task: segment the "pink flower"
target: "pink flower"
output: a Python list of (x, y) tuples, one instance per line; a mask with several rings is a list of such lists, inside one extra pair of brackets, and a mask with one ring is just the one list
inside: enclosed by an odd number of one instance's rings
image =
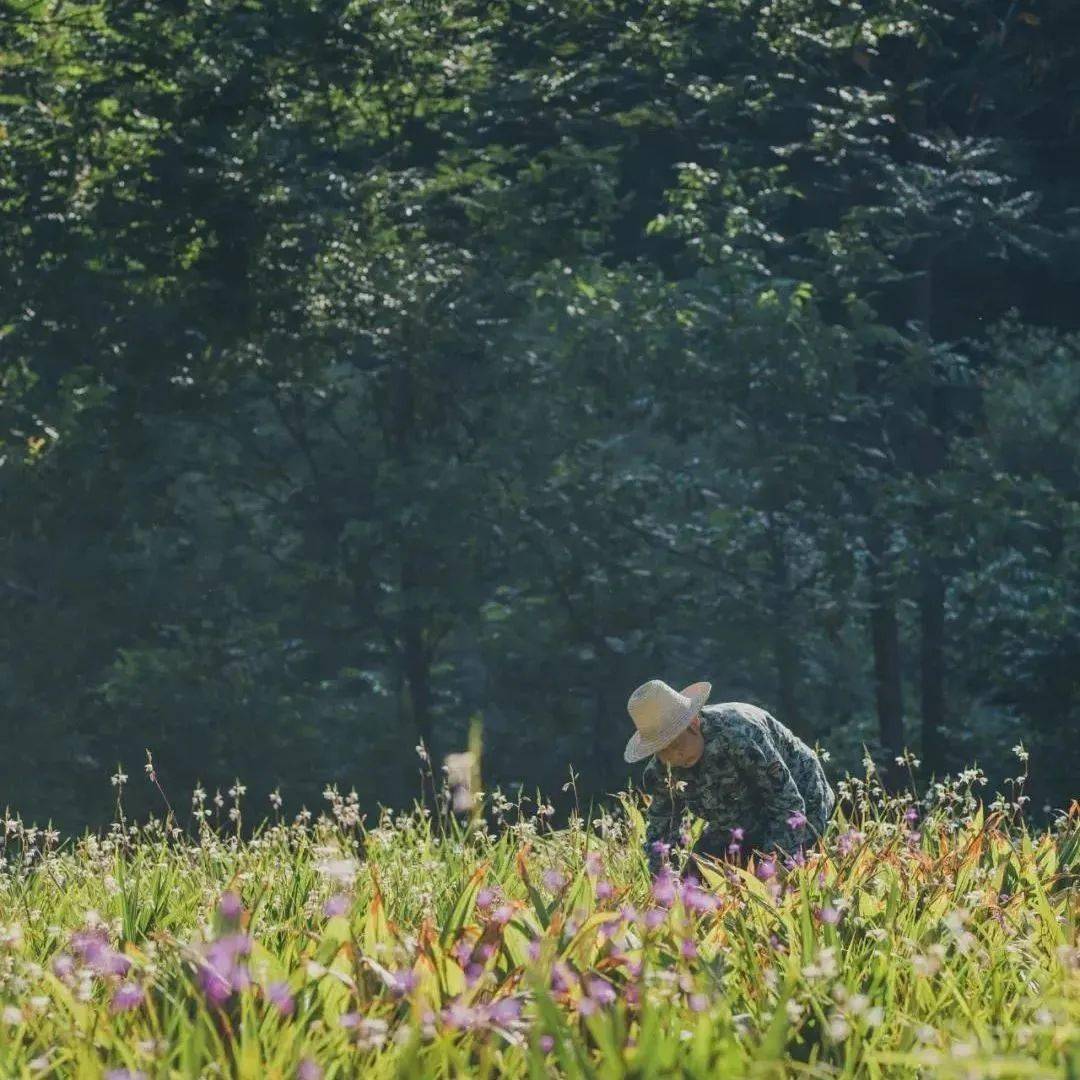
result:
[(691, 1010), (696, 1013), (706, 1012), (709, 1005), (707, 997), (704, 994), (698, 993), (690, 995), (688, 1003)]

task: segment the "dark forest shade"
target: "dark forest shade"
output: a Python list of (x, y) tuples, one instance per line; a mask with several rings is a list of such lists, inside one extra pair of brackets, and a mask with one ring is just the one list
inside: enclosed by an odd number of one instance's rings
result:
[(921, 747), (923, 777), (977, 761), (998, 777), (1016, 770), (1010, 746), (1031, 745), (1035, 809), (1080, 795), (1080, 258), (1080, 12), (1073, 3), (752, 3), (380, 3), (119, 3), (1, 10), (0, 132), (0, 407), (0, 803), (72, 826), (103, 818), (116, 761), (135, 773), (148, 746), (175, 803), (198, 779), (317, 804), (325, 782), (357, 786), (366, 806), (412, 798), (419, 739), (440, 755), (463, 746), (471, 717), (484, 720), (485, 782), (558, 790), (575, 764), (580, 795), (601, 797), (624, 780), (625, 698), (645, 678), (713, 681), (716, 698), (753, 700), (832, 753), (831, 769), (858, 768), (865, 743), (897, 783), (904, 746)]

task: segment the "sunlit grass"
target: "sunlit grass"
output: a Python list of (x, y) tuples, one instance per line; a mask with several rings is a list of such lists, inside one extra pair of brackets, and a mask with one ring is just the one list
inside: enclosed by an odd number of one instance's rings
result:
[(981, 776), (973, 771), (935, 787), (919, 802), (885, 797), (871, 776), (841, 784), (846, 812), (800, 866), (701, 867), (696, 884), (669, 873), (651, 881), (641, 851), (641, 809), (627, 796), (618, 809), (549, 830), (546, 808), (511, 804), (497, 792), (455, 815), (448, 796), (364, 826), (353, 798), (327, 791), (328, 811), (283, 822), (272, 799), (270, 819), (248, 838), (238, 839), (240, 785), (212, 828), (214, 810), (198, 792), (191, 822), (117, 823), (109, 834), (68, 845), (7, 815), (0, 880), (0, 1076), (301, 1077), (433, 1075), (476, 1076), (1051, 1076), (1080, 1075), (1080, 952), (1077, 935), (1080, 816), (1062, 817), (1050, 830), (1030, 832), (1009, 800), (982, 807), (971, 793)]

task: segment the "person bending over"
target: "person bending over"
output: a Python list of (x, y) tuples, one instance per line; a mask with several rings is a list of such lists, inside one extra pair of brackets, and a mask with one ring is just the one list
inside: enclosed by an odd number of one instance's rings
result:
[(816, 752), (762, 708), (743, 702), (707, 704), (711, 683), (697, 682), (679, 692), (657, 678), (638, 687), (628, 699), (628, 711), (637, 729), (625, 748), (624, 759), (631, 764), (652, 756), (645, 768), (642, 787), (651, 800), (647, 814), (646, 849), (653, 872), (659, 869), (671, 848), (684, 845), (684, 829), (687, 810), (706, 823), (695, 851), (721, 859), (741, 860), (752, 851), (794, 854), (823, 833), (836, 800)]

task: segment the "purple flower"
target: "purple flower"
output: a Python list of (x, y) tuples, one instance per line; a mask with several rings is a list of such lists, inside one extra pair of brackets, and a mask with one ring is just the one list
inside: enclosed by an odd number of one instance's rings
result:
[(590, 852), (586, 855), (585, 862), (585, 867), (587, 872), (590, 876), (597, 877), (601, 874), (603, 867), (601, 856), (596, 852)]
[(340, 894), (331, 897), (324, 903), (323, 908), (324, 915), (329, 918), (345, 915), (350, 907), (350, 900), (346, 895)]
[(686, 959), (690, 960), (695, 959), (698, 955), (698, 951), (696, 943), (692, 938), (687, 938), (682, 941), (680, 948), (681, 955)]
[(489, 1008), (489, 1018), (491, 1022), (504, 1026), (515, 1022), (520, 1019), (522, 1008), (522, 1003), (519, 997), (504, 997), (492, 1003)]
[(240, 897), (234, 891), (226, 891), (220, 898), (218, 904), (218, 912), (222, 919), (231, 923), (238, 922), (243, 910)]
[(652, 896), (655, 902), (663, 906), (667, 906), (674, 902), (676, 894), (674, 875), (665, 867), (654, 878), (652, 886)]
[(620, 915), (623, 920), (628, 923), (636, 922), (639, 916), (639, 914), (633, 906), (629, 905), (623, 905), (620, 909)]
[(581, 1015), (586, 1017), (594, 1015), (598, 1009), (598, 1004), (592, 999), (588, 997), (583, 997), (578, 1004), (578, 1010)]
[(230, 980), (221, 974), (209, 967), (201, 965), (198, 970), (198, 980), (202, 991), (207, 1000), (213, 1005), (219, 1007), (225, 1004), (231, 995), (233, 989)]
[(456, 1001), (450, 1004), (442, 1013), (444, 1024), (452, 1030), (469, 1030), (478, 1025), (479, 1015), (476, 1009), (466, 1006)]
[(566, 964), (560, 961), (556, 961), (552, 966), (551, 973), (551, 989), (555, 994), (568, 992), (574, 977)]
[(113, 950), (109, 943), (106, 932), (100, 927), (75, 932), (71, 939), (71, 948), (85, 965), (100, 975), (125, 976), (131, 968), (131, 961), (125, 956)]
[(671, 845), (661, 840), (657, 840), (651, 843), (651, 851), (662, 858), (667, 858), (670, 852)]
[(482, 911), (485, 911), (493, 906), (496, 900), (496, 891), (488, 886), (480, 889), (476, 896), (476, 907)]
[(53, 961), (52, 965), (54, 974), (61, 980), (66, 980), (74, 975), (75, 965), (74, 959), (69, 954), (59, 954)]
[(841, 912), (832, 906), (826, 906), (815, 910), (814, 914), (821, 923), (827, 925), (837, 925), (841, 919)]
[(807, 823), (807, 819), (804, 813), (800, 811), (796, 811), (787, 818), (787, 825), (793, 830), (798, 830), (804, 828)]
[(701, 1013), (706, 1011), (709, 1005), (707, 997), (703, 994), (699, 993), (694, 993), (689, 998), (688, 1004), (691, 1010), (696, 1013)]
[(339, 1024), (342, 1028), (349, 1029), (354, 1029), (358, 1027), (362, 1019), (361, 1014), (354, 1011), (343, 1014), (339, 1017)]
[(490, 918), (491, 922), (497, 926), (504, 926), (510, 922), (513, 915), (513, 908), (507, 904), (502, 904), (491, 914)]
[(611, 882), (605, 879), (602, 879), (596, 882), (595, 893), (597, 899), (602, 900), (609, 899), (614, 893), (614, 888)]
[(268, 985), (266, 989), (266, 997), (277, 1009), (279, 1014), (286, 1017), (293, 1014), (295, 1007), (295, 1002), (287, 982), (279, 981)]
[(691, 885), (684, 888), (682, 892), (682, 899), (685, 906), (691, 911), (700, 912), (713, 910), (719, 905), (716, 897), (695, 885)]
[(202, 991), (209, 1002), (217, 1006), (223, 1005), (234, 991), (239, 991), (250, 985), (251, 979), (244, 960), (250, 953), (252, 946), (251, 938), (244, 934), (230, 934), (209, 943), (204, 949), (204, 959), (198, 970), (198, 978)]
[(395, 996), (404, 997), (409, 995), (416, 989), (419, 980), (414, 971), (410, 969), (401, 969), (393, 974), (390, 989)]
[(546, 1054), (551, 1052), (553, 1050), (555, 1043), (553, 1036), (547, 1034), (539, 1036), (538, 1044), (541, 1051)]
[(104, 930), (99, 927), (77, 931), (71, 935), (70, 945), (72, 949), (84, 964), (94, 966), (101, 956), (110, 949), (108, 937)]
[(735, 827), (731, 829), (731, 843), (741, 843), (745, 837), (745, 830), (740, 827)]
[(605, 980), (601, 978), (590, 978), (587, 987), (588, 997), (599, 1005), (604, 1006), (612, 1004), (616, 999), (615, 989)]
[(564, 875), (556, 869), (552, 868), (545, 871), (542, 877), (543, 884), (552, 892), (559, 892), (566, 884), (566, 879)]
[(297, 1071), (297, 1080), (322, 1080), (323, 1074), (322, 1068), (311, 1058), (303, 1058), (299, 1064)]
[(741, 846), (737, 843), (733, 842), (728, 845), (727, 850), (728, 854), (733, 858), (737, 858), (741, 851)]
[(484, 975), (484, 969), (482, 965), (478, 963), (469, 963), (465, 969), (466, 986), (472, 986)]
[(534, 962), (539, 960), (541, 953), (541, 943), (537, 940), (533, 940), (528, 943), (527, 950), (527, 954), (530, 960)]
[(669, 914), (666, 909), (653, 908), (645, 913), (644, 920), (646, 928), (650, 930), (656, 929), (663, 924)]
[(463, 939), (457, 942), (450, 951), (461, 968), (467, 966), (472, 957), (473, 946)]
[(768, 881), (776, 876), (776, 866), (774, 861), (770, 859), (764, 859), (757, 865), (755, 873), (757, 877), (763, 881)]
[(863, 834), (853, 828), (851, 828), (837, 837), (836, 845), (838, 853), (844, 856), (849, 855), (863, 838)]
[(140, 1070), (133, 1070), (125, 1068), (118, 1068), (105, 1071), (104, 1080), (146, 1080), (146, 1074)]
[(905, 821), (910, 825), (914, 825), (919, 819), (919, 811), (913, 806), (907, 809), (904, 815)]
[(125, 982), (118, 987), (111, 998), (110, 1007), (110, 1012), (115, 1014), (129, 1011), (138, 1007), (145, 1000), (145, 995), (141, 986), (133, 982)]
[(116, 951), (109, 949), (99, 956), (96, 963), (91, 965), (101, 974), (105, 975), (126, 976), (130, 970), (132, 965), (129, 958)]

